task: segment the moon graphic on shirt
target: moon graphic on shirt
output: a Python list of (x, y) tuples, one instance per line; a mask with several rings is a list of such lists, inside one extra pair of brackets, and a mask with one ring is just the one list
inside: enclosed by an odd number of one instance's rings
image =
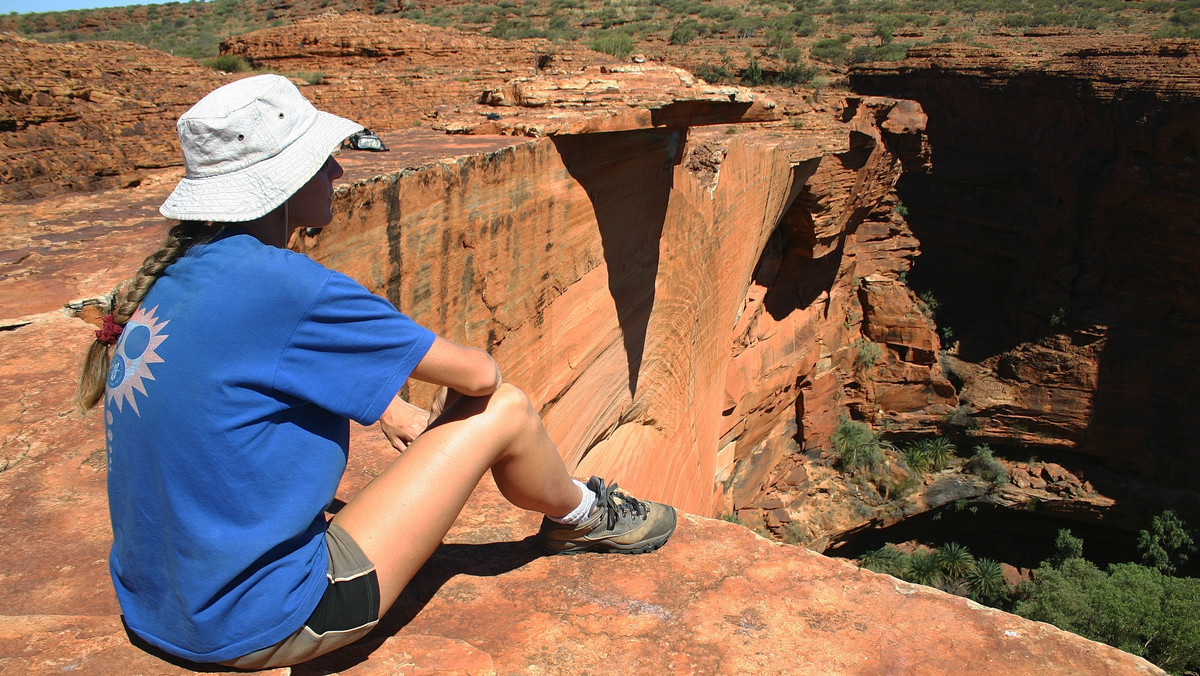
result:
[(155, 316), (156, 307), (149, 310), (140, 308), (132, 315), (123, 330), (110, 365), (105, 396), (114, 402), (118, 411), (122, 411), (124, 403), (128, 402), (133, 410), (140, 416), (134, 391), (148, 397), (145, 381), (154, 379), (149, 365), (164, 362), (156, 350), (169, 335), (161, 333), (170, 320), (159, 322)]

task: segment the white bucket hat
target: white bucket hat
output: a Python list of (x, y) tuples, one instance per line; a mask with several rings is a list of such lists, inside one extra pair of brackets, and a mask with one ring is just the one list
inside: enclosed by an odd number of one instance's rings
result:
[(177, 130), (184, 156), (185, 176), (160, 208), (160, 213), (171, 219), (222, 222), (248, 222), (270, 213), (309, 181), (346, 137), (363, 128), (360, 124), (316, 109), (287, 78), (277, 75), (259, 75), (230, 83), (211, 92), (178, 119)]

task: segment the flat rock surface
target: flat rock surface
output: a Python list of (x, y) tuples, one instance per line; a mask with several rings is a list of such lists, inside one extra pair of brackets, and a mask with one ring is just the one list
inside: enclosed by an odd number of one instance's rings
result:
[[(506, 505), (489, 482), (484, 483), (445, 542), (378, 629), (360, 644), (290, 671), (297, 674), (423, 674), (444, 672), (470, 674), (696, 673), (883, 674), (1132, 674), (1161, 672), (1142, 660), (1045, 625), (981, 607), (963, 599), (873, 573), (798, 548), (772, 543), (735, 524), (685, 515), (673, 540), (659, 552), (643, 556), (538, 557), (529, 542), (538, 518)], [(6, 506), (0, 537), (0, 671), (11, 673), (179, 674), (191, 671), (142, 652), (127, 642), (107, 576), (106, 557), (110, 539), (105, 501), (101, 415), (78, 414), (69, 402), (78, 355), (91, 334), (88, 323), (52, 312), (14, 330), (0, 332), (0, 397), (5, 471), (0, 472), (0, 497)], [(373, 428), (354, 428), (352, 457), (339, 496), (347, 500), (386, 465), (394, 454)]]

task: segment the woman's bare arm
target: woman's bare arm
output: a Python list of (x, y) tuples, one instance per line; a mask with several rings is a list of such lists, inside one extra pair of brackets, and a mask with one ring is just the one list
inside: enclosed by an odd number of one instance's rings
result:
[(380, 419), (380, 428), (396, 450), (403, 450), (425, 430), (447, 404), (447, 395), (451, 402), (459, 394), (467, 396), (486, 396), (496, 391), (503, 380), (494, 359), (482, 350), (460, 345), (438, 337), (410, 375), (415, 379), (443, 386), (432, 411), (427, 411), (405, 401), (397, 393)]
[(466, 396), (485, 396), (497, 391), (502, 381), (501, 375), (497, 364), (488, 353), (482, 350), (457, 344), (451, 341), (438, 337), (425, 356), (418, 364), (411, 375), (415, 379), (446, 387)]

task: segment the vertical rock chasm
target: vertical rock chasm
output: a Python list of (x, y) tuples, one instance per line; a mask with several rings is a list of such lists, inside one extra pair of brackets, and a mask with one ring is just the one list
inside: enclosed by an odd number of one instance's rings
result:
[(1200, 366), (1193, 357), (1200, 340), (1200, 309), (1191, 268), (1200, 260), (1200, 140), (1195, 128), (1200, 106), (1193, 65), (1200, 48), (1185, 41), (1128, 41), (1084, 47), (1039, 45), (1052, 55), (1035, 64), (1017, 63), (1017, 57), (957, 46), (936, 46), (914, 51), (906, 63), (863, 67), (851, 75), (856, 90), (916, 99), (926, 108), (935, 160), (931, 174), (906, 176), (898, 187), (926, 255), (911, 277), (915, 286), (932, 289), (941, 303), (938, 320), (961, 340), (956, 370), (963, 381), (962, 395), (974, 413), (979, 435), (1006, 444), (1069, 449), (1103, 459), (1109, 465), (1176, 486), (1190, 486), (1200, 467), (1197, 449)]
[[(754, 504), (781, 461), (808, 446), (822, 449), (837, 418), (849, 407), (860, 415), (876, 415), (878, 401), (892, 396), (895, 416), (921, 419), (928, 407), (952, 404), (955, 396), (930, 355), (937, 349), (932, 324), (922, 316), (906, 330), (871, 324), (867, 299), (887, 298), (888, 312), (919, 316), (914, 295), (896, 279), (909, 266), (917, 244), (893, 209), (892, 188), (902, 169), (902, 159), (887, 147), (917, 141), (913, 161), (922, 149), (920, 123), (904, 127), (905, 113), (919, 121), (919, 108), (886, 99), (854, 100), (842, 104), (837, 130), (824, 147), (782, 135), (673, 127), (543, 138), (356, 183), (338, 194), (346, 213), (321, 235), (299, 242), (310, 255), (352, 275), (415, 318), (452, 339), (487, 348), (541, 409), (547, 428), (576, 473), (612, 476), (632, 491), (705, 515)], [(855, 341), (880, 341), (879, 383), (871, 382), (854, 367)], [(417, 401), (433, 393), (415, 389)]]

